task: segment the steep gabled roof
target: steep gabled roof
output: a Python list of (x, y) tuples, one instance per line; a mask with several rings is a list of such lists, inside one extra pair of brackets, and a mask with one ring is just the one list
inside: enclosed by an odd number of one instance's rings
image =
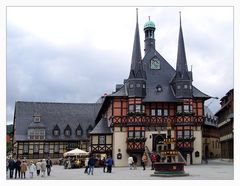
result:
[(186, 55), (184, 41), (182, 30), (181, 21), (181, 13), (180, 15), (180, 26), (179, 30), (178, 47), (177, 57), (176, 74), (176, 78), (191, 80), (190, 79), (188, 71), (188, 67), (187, 64)]
[(193, 97), (198, 98), (203, 98), (205, 100), (209, 99), (212, 97), (202, 92), (194, 86), (192, 86), (193, 88)]
[(144, 78), (145, 72), (144, 74), (142, 64), (141, 59), (142, 61), (141, 53), (140, 38), (138, 22), (138, 14), (137, 12), (136, 19), (136, 25), (134, 39), (133, 48), (132, 53), (131, 66), (129, 77), (130, 78)]
[[(34, 123), (33, 122), (33, 116), (36, 112), (41, 114), (41, 125), (44, 125), (46, 130), (46, 140), (53, 140), (57, 138), (59, 140), (68, 140), (85, 139), (87, 130), (90, 126), (95, 127), (95, 119), (98, 112), (101, 104), (91, 103), (60, 103), (38, 102), (16, 102), (15, 108), (16, 128), (16, 141), (23, 140), (27, 140), (27, 131), (29, 126), (33, 127)], [(83, 134), (81, 137), (77, 136), (74, 131), (71, 136), (66, 138), (64, 135), (64, 130), (69, 124), (70, 130), (75, 131), (79, 124), (83, 130)], [(57, 137), (53, 136), (53, 130), (57, 125), (60, 130), (60, 136)]]
[(95, 127), (90, 134), (111, 134), (113, 133), (110, 127), (108, 127), (107, 118), (102, 118)]
[[(144, 99), (142, 100), (145, 102), (176, 102), (178, 101), (175, 97), (172, 90), (170, 83), (171, 80), (175, 74), (175, 70), (155, 49), (151, 48), (147, 53), (143, 59), (143, 63), (144, 69), (146, 73), (146, 95)], [(160, 61), (161, 67), (160, 65), (160, 70), (154, 70), (150, 69), (150, 60), (155, 57), (157, 57)], [(163, 91), (157, 92), (157, 86), (161, 86), (162, 90)]]

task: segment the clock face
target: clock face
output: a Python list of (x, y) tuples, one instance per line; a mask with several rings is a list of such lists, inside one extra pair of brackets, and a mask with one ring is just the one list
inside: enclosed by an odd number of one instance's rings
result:
[(160, 69), (160, 63), (159, 59), (155, 58), (153, 58), (150, 63), (151, 70), (152, 69)]

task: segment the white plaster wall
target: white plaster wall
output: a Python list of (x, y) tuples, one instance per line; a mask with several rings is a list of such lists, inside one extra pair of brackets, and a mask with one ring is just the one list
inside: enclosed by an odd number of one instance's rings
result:
[[(158, 132), (156, 131), (146, 131), (145, 134), (146, 139), (147, 138), (145, 143), (145, 147), (146, 145), (151, 152), (152, 150), (152, 139), (153, 135), (152, 137), (153, 134), (158, 134)], [(150, 137), (151, 135), (151, 139)]]
[[(191, 163), (196, 164), (201, 164), (202, 160), (202, 131), (200, 130), (196, 131), (194, 131), (194, 138), (195, 136), (194, 145), (194, 150), (192, 155), (193, 159), (193, 162)], [(199, 157), (195, 157), (195, 152), (198, 151), (199, 153)]]
[[(117, 132), (115, 131), (113, 134), (113, 156), (114, 166), (128, 166), (128, 158), (129, 156), (126, 151), (127, 147), (126, 138), (127, 140), (127, 132), (119, 132), (121, 131)], [(117, 159), (118, 149), (121, 149), (122, 157), (122, 159)]]

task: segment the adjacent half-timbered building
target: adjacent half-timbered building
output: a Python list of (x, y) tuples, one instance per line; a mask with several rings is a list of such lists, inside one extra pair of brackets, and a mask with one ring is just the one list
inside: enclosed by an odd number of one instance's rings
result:
[(64, 152), (77, 148), (89, 151), (89, 134), (95, 126), (95, 117), (99, 110), (101, 104), (86, 104), (64, 103), (31, 102), (16, 102), (15, 106), (14, 121), (14, 148), (13, 157), (18, 158), (37, 159), (50, 157), (54, 159), (62, 158)]
[(220, 102), (221, 106), (220, 111), (219, 109), (215, 115), (218, 117), (218, 126), (220, 134), (221, 154), (221, 158), (224, 159), (232, 161), (234, 158), (234, 150), (233, 152), (234, 144), (234, 136), (233, 132), (234, 128), (233, 124), (234, 116), (234, 89), (232, 89), (228, 91), (225, 96), (221, 98)]
[(180, 23), (176, 70), (171, 66), (155, 48), (155, 26), (154, 22), (149, 20), (144, 26), (145, 39), (144, 56), (142, 57), (141, 52), (139, 31), (138, 18), (137, 19), (133, 47), (130, 72), (128, 78), (121, 84), (116, 85), (116, 90), (110, 95), (106, 96), (96, 120), (97, 122), (104, 118), (107, 120), (108, 126), (113, 130), (113, 142), (112, 149), (114, 161), (116, 166), (126, 166), (128, 157), (131, 155), (137, 156), (139, 164), (141, 155), (146, 151), (155, 151), (161, 153), (171, 148), (162, 142), (169, 140), (175, 141), (174, 148), (180, 151), (185, 158), (192, 164), (200, 164), (202, 159), (202, 128), (204, 121), (204, 101), (212, 97), (203, 93), (193, 85), (192, 72), (188, 70), (181, 21), (180, 16)]
[(219, 158), (220, 157), (220, 153), (221, 151), (219, 138), (220, 138), (219, 130), (217, 124), (217, 117), (213, 115), (213, 114), (206, 105), (204, 111), (205, 112), (205, 116), (204, 123), (202, 131), (203, 131), (203, 142), (202, 140), (203, 148), (202, 146), (203, 152), (203, 159)]

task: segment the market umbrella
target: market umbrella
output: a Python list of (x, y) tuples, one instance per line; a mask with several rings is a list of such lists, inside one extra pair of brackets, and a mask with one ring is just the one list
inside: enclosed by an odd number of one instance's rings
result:
[(89, 153), (83, 150), (77, 148), (75, 149), (74, 149), (65, 153), (64, 152), (64, 156), (82, 156), (90, 154)]

